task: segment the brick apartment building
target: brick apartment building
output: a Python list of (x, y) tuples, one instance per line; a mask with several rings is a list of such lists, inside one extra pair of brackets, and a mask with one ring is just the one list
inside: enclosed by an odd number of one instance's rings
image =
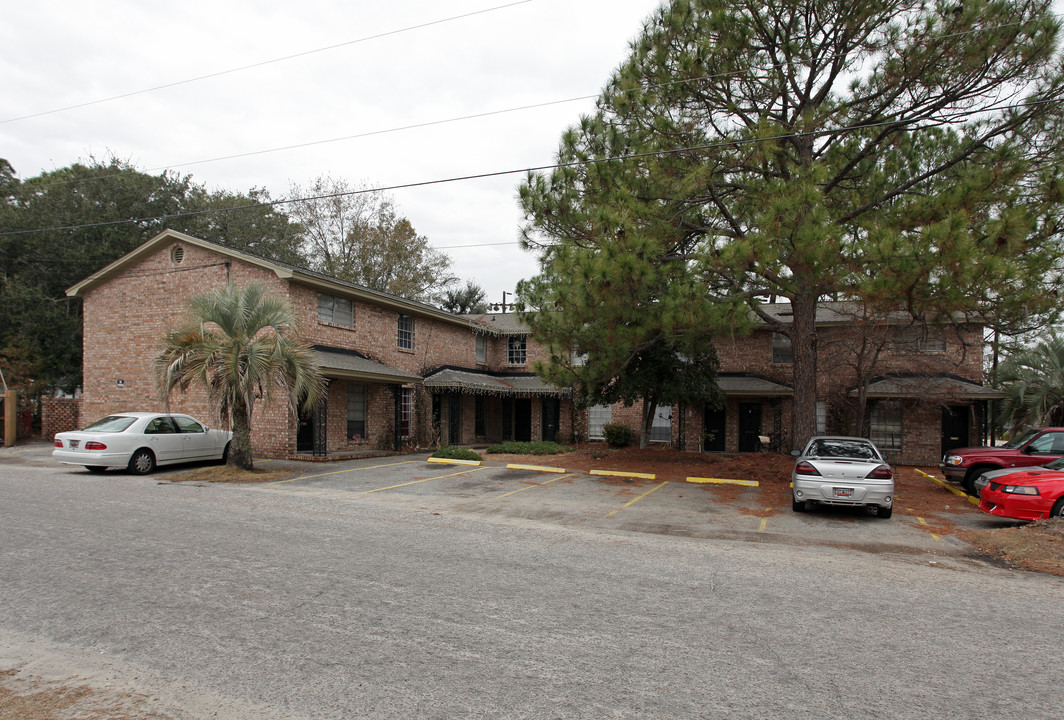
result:
[[(151, 366), (165, 334), (181, 323), (188, 298), (230, 282), (240, 286), (256, 280), (292, 303), (302, 335), (314, 348), (329, 390), (318, 410), (305, 417), (292, 416), (284, 405), (256, 406), (252, 441), (255, 454), (266, 457), (390, 450), (441, 443), (469, 444), (519, 440), (555, 439), (565, 441), (600, 438), (604, 422), (625, 422), (638, 432), (640, 407), (615, 406), (576, 410), (569, 389), (550, 386), (529, 371), (532, 363), (546, 354), (513, 315), (456, 316), (439, 309), (167, 230), (66, 291), (84, 302), (84, 374), (80, 413), (82, 424), (116, 411), (163, 409)], [(934, 462), (945, 447), (969, 444), (986, 420), (986, 401), (998, 394), (982, 387), (982, 329), (925, 328), (917, 333), (899, 321), (871, 332), (855, 333), (857, 321), (837, 305), (824, 309), (818, 319), (820, 334), (818, 425), (826, 432), (851, 432), (859, 395), (864, 395), (871, 436), (898, 462)], [(771, 449), (788, 450), (792, 397), (790, 351), (784, 337), (762, 329), (748, 336), (718, 340), (722, 385), (728, 401), (723, 409), (681, 407), (660, 409), (650, 438), (692, 451), (721, 452), (754, 451), (767, 441)], [(205, 394), (196, 392), (171, 398), (172, 409), (209, 419)], [(881, 339), (874, 364), (867, 358), (868, 337)], [(765, 306), (784, 320), (787, 305)]]

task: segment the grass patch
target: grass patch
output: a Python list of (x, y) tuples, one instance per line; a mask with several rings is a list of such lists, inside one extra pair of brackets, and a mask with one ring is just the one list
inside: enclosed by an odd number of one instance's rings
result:
[(511, 441), (488, 447), (485, 452), (491, 454), (547, 455), (551, 455), (572, 452), (573, 448), (553, 442), (542, 441), (528, 442)]
[(201, 482), (224, 483), (259, 483), (270, 482), (290, 477), (294, 474), (291, 470), (273, 469), (256, 469), (249, 471), (227, 465), (195, 468), (186, 472), (167, 476), (165, 479), (172, 482)]
[(1028, 570), (1044, 572), (1064, 577), (1064, 519), (1051, 519), (1032, 522), (1018, 527), (965, 531), (960, 534), (962, 538), (989, 556), (1000, 559), (1013, 566)]
[(442, 446), (433, 453), (432, 457), (443, 459), (481, 461), (482, 457), (475, 451), (465, 448), (449, 446)]

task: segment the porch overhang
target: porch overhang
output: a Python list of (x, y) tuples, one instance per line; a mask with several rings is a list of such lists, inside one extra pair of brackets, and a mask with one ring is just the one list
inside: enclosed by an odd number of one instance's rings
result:
[(537, 376), (528, 374), (499, 375), (453, 368), (445, 368), (428, 375), (424, 380), (424, 386), (431, 391), (440, 392), (456, 392), (477, 395), (488, 395), (518, 397), (540, 396), (545, 397), (563, 397), (571, 394), (569, 388), (561, 388), (547, 383)]
[(353, 351), (346, 351), (315, 346), (313, 350), (322, 373), (327, 378), (389, 384), (419, 384), (423, 381), (420, 376), (402, 371), (369, 359)]
[(717, 379), (718, 385), (726, 397), (791, 397), (794, 393), (792, 388), (757, 376), (745, 374), (718, 374)]
[[(1004, 392), (952, 376), (894, 376), (880, 379), (869, 384), (865, 396), (870, 399), (910, 399), (917, 398), (942, 399), (959, 402), (1000, 399), (1006, 396)], [(854, 388), (847, 393), (851, 397), (858, 397), (858, 389)]]

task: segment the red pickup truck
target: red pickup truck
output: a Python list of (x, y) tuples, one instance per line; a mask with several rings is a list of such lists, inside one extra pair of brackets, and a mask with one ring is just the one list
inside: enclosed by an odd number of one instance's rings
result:
[(1060, 427), (1030, 429), (1004, 445), (992, 447), (955, 448), (946, 453), (939, 466), (947, 480), (960, 483), (969, 494), (975, 494), (973, 483), (978, 476), (985, 471), (1016, 467), (1040, 466), (1064, 455), (1064, 428)]

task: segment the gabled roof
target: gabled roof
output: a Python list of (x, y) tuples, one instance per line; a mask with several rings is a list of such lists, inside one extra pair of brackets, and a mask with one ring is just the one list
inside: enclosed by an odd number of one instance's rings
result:
[(316, 345), (312, 347), (323, 376), (330, 378), (399, 384), (422, 383), (422, 377), (411, 374), (369, 359), (355, 351)]
[(413, 301), (300, 267), (269, 259), (172, 230), (166, 229), (137, 248), (123, 256), (66, 290), (68, 297), (84, 297), (85, 293), (119, 274), (160, 248), (174, 242), (179, 242), (199, 247), (273, 272), (278, 278), (292, 281), (322, 291), (344, 295), (409, 314), (425, 316), (464, 327), (470, 327), (471, 323), (468, 318), (452, 314), (421, 302)]

